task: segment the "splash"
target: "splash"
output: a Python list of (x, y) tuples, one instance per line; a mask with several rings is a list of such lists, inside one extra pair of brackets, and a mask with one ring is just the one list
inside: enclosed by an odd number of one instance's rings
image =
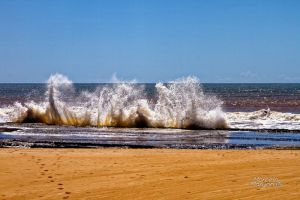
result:
[(226, 117), (221, 108), (222, 102), (214, 96), (205, 95), (199, 81), (196, 77), (188, 77), (176, 80), (165, 84), (161, 83), (157, 83), (155, 87), (157, 99), (148, 99), (143, 86), (130, 82), (120, 81), (114, 78), (114, 84), (99, 88), (92, 92), (84, 91), (79, 95), (75, 94), (72, 82), (66, 77), (60, 74), (56, 74), (51, 76), (47, 82), (47, 89), (45, 101), (43, 103), (29, 102), (23, 104), (17, 103), (7, 109), (4, 114), (0, 114), (7, 121), (17, 122), (22, 123), (31, 122), (60, 125), (87, 126), (112, 127), (141, 127), (164, 128), (203, 129), (224, 129), (228, 127)]

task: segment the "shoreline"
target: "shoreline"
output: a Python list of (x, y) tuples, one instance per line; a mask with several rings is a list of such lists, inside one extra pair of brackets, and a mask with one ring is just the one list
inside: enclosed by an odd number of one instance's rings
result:
[[(111, 126), (94, 126), (90, 125), (84, 126), (62, 125), (53, 124), (37, 123), (28, 123), (6, 122), (0, 122), (0, 132), (11, 132), (24, 130), (24, 126), (26, 128), (30, 128), (38, 126), (45, 126), (54, 127), (58, 126), (65, 127), (70, 127), (91, 128), (103, 128), (114, 129), (112, 128), (119, 129), (125, 128), (128, 129), (159, 129), (173, 130), (194, 131), (229, 131), (227, 132), (234, 131), (249, 131), (263, 133), (273, 132), (278, 133), (300, 133), (300, 129), (296, 129), (274, 128), (236, 128), (232, 127), (224, 128), (194, 128), (175, 128), (169, 127), (165, 128), (157, 127), (133, 127)], [(297, 113), (292, 113), (295, 114)]]
[(290, 150), (199, 150), (173, 149), (126, 149), (112, 148), (90, 149), (32, 149), (0, 148), (0, 199), (184, 199), (218, 199), (222, 198), (231, 199), (271, 199), (296, 199), (300, 194), (300, 151)]
[(125, 128), (103, 128), (87, 127), (65, 126), (52, 126), (41, 124), (11, 124), (9, 125), (0, 125), (0, 147), (17, 147), (44, 148), (133, 148), (147, 148), (202, 149), (291, 149), (299, 149), (300, 145), (300, 132), (285, 132), (239, 131), (217, 130), (197, 130), (175, 129)]

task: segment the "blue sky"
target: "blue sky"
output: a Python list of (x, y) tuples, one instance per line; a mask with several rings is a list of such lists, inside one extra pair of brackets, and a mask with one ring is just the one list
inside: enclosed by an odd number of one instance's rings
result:
[(134, 0), (96, 0), (0, 0), (0, 82), (44, 82), (51, 73), (61, 73), (66, 75), (75, 82), (108, 82), (114, 73), (123, 79), (136, 79), (141, 82), (147, 82), (168, 81), (182, 76), (193, 75), (198, 76), (202, 82), (300, 82), (300, 1), (296, 0), (193, 0)]

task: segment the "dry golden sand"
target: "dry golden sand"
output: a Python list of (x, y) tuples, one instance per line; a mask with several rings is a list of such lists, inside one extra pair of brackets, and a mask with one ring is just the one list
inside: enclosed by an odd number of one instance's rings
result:
[[(153, 149), (0, 149), (0, 199), (288, 199), (300, 199), (300, 151), (284, 150), (187, 150)], [(264, 185), (253, 185), (254, 178), (260, 179)]]

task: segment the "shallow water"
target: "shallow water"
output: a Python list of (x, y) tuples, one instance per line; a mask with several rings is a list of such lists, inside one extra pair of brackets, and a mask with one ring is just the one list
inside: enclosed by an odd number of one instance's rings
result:
[(50, 126), (42, 124), (1, 124), (0, 143), (2, 147), (6, 146), (35, 147), (118, 147), (141, 148), (176, 148), (199, 149), (245, 149), (268, 148), (295, 148), (300, 147), (300, 132), (270, 132), (248, 131), (209, 130), (194, 130), (172, 129), (142, 128), (108, 128), (86, 127), (60, 126)]

